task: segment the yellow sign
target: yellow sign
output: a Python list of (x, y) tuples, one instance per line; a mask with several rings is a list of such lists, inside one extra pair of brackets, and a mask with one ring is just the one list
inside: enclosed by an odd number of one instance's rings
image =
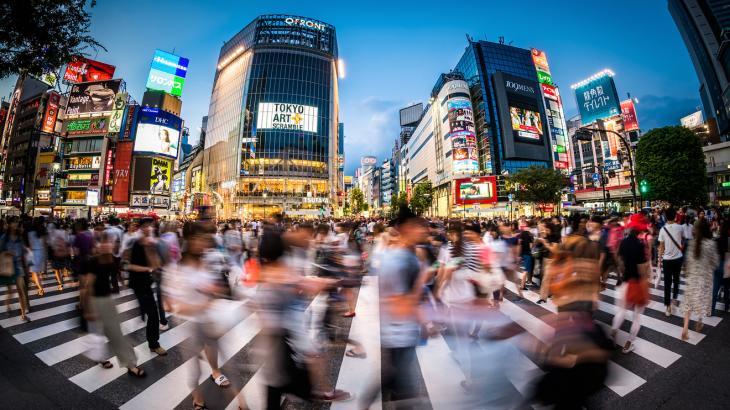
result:
[(169, 194), (171, 178), (171, 161), (157, 158), (153, 158), (152, 161), (151, 173), (150, 188), (151, 193), (156, 194)]

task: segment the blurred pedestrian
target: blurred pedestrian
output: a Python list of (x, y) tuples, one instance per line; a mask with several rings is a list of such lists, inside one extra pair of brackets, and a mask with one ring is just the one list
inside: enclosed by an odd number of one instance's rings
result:
[(713, 273), (719, 261), (717, 246), (713, 240), (709, 223), (704, 219), (699, 219), (694, 227), (693, 239), (689, 244), (687, 252), (686, 277), (687, 284), (684, 295), (684, 299), (681, 309), (684, 314), (684, 320), (681, 338), (685, 340), (689, 340), (688, 328), (692, 313), (697, 317), (695, 331), (700, 332), (703, 326), (703, 318), (711, 315), (711, 309), (713, 282)]

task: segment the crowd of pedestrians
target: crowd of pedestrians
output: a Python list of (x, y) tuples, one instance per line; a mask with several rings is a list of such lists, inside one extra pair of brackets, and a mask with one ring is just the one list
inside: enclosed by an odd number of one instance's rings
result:
[[(22, 320), (33, 320), (28, 297), (31, 292), (43, 297), (45, 276), (52, 273), (59, 290), (78, 281), (82, 326), (99, 342), (86, 353), (103, 368), (113, 368), (112, 356), (133, 378), (145, 377), (131, 344), (123, 334), (113, 297), (124, 288), (134, 291), (150, 352), (162, 357), (168, 354), (159, 337), (178, 319), (190, 322), (191, 342), (185, 347), (208, 363), (211, 380), (246, 409), (244, 396), (219, 366), (220, 338), (242, 319), (241, 310), (257, 313), (261, 329), (259, 353), (263, 370), (267, 409), (280, 408), (285, 395), (305, 401), (341, 401), (356, 398), (359, 408), (368, 408), (381, 396), (398, 408), (421, 408), (416, 374), (417, 347), (440, 335), (448, 339), (453, 358), (465, 375), (455, 408), (474, 408), (494, 404), (496, 374), (486, 375), (483, 362), (491, 346), (520, 335), (522, 329), (499, 318), (500, 305), (508, 298), (518, 301), (529, 291), (556, 312), (549, 322), (555, 334), (521, 349), (541, 363), (545, 373), (535, 382), (531, 399), (560, 408), (580, 408), (603, 384), (608, 374), (608, 360), (617, 351), (632, 353), (651, 288), (663, 279), (666, 316), (679, 312), (685, 317), (682, 338), (686, 341), (691, 318), (699, 332), (706, 317), (711, 316), (720, 293), (728, 309), (730, 268), (725, 268), (730, 220), (722, 212), (671, 208), (627, 215), (593, 216), (578, 214), (565, 217), (471, 220), (424, 219), (403, 208), (395, 218), (295, 221), (276, 216), (264, 221), (158, 221), (148, 218), (125, 222), (113, 217), (98, 221), (9, 218), (0, 220), (0, 284), (9, 286), (8, 299), (17, 292)], [(364, 275), (377, 276), (380, 306), (380, 337), (382, 372), (356, 393), (335, 389), (331, 367), (332, 343), (345, 343), (345, 356), (362, 360), (372, 353), (338, 329), (357, 314), (356, 296)], [(606, 333), (593, 319), (601, 290), (615, 285), (617, 304), (610, 332)], [(188, 378), (195, 410), (207, 408), (199, 383), (203, 369), (195, 359)], [(616, 335), (629, 313), (632, 323), (628, 339), (616, 348)], [(679, 286), (683, 274), (687, 289), (680, 303)]]

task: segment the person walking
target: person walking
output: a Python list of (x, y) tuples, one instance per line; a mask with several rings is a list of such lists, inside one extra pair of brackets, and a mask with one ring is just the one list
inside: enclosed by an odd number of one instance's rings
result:
[(667, 222), (661, 229), (658, 237), (659, 243), (659, 263), (664, 275), (664, 304), (666, 308), (665, 315), (668, 317), (672, 315), (672, 300), (674, 305), (678, 305), (678, 299), (680, 276), (684, 256), (682, 242), (684, 238), (684, 231), (683, 227), (675, 222), (677, 215), (675, 208), (670, 208), (666, 210), (665, 215)]
[[(28, 242), (32, 255), (30, 266), (31, 279), (34, 283), (38, 290), (38, 295), (43, 296), (45, 292), (42, 285), (43, 279), (47, 269), (47, 232), (44, 221), (42, 217), (34, 218), (32, 225), (27, 233)], [(59, 288), (61, 285), (60, 279), (58, 279)]]
[(618, 254), (619, 268), (622, 281), (616, 292), (620, 295), (617, 299), (617, 311), (613, 318), (611, 335), (614, 341), (619, 328), (623, 323), (628, 309), (633, 309), (632, 325), (630, 331), (630, 336), (623, 347), (622, 353), (627, 354), (635, 349), (634, 343), (641, 326), (641, 316), (649, 300), (648, 282), (649, 278), (649, 260), (647, 256), (647, 244), (639, 238), (639, 234), (647, 230), (647, 224), (642, 214), (632, 214), (626, 228), (629, 234), (619, 243)]
[(694, 226), (693, 239), (689, 244), (686, 255), (687, 259), (686, 270), (687, 286), (684, 296), (684, 300), (681, 309), (684, 314), (684, 322), (681, 337), (685, 341), (689, 339), (688, 330), (690, 318), (692, 314), (697, 316), (695, 331), (700, 332), (703, 326), (702, 319), (711, 315), (711, 310), (713, 282), (713, 274), (719, 262), (719, 257), (716, 245), (712, 238), (709, 222), (700, 218)]
[(14, 217), (8, 220), (7, 231), (0, 238), (0, 285), (6, 285), (8, 289), (6, 304), (8, 313), (11, 311), (10, 303), (12, 292), (12, 286), (15, 286), (19, 297), (20, 316), (23, 321), (29, 322), (30, 320), (27, 315), (29, 311), (29, 305), (25, 290), (25, 274), (27, 271), (27, 267), (24, 256), (24, 245), (21, 236), (19, 221)]

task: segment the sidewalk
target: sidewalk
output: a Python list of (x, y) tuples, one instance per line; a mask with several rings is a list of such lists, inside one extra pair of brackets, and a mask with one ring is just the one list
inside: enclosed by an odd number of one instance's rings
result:
[(114, 406), (96, 396), (85, 391), (69, 381), (52, 368), (47, 366), (32, 353), (18, 342), (4, 329), (0, 328), (0, 395), (8, 405), (15, 409), (51, 409), (55, 408), (66, 409), (114, 409)]

